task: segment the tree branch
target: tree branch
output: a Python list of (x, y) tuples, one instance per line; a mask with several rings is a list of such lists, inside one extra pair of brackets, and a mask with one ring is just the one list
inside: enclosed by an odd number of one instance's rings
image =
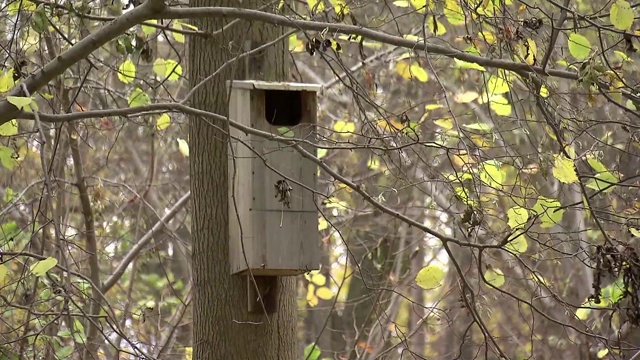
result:
[[(77, 43), (48, 63), (44, 67), (27, 78), (19, 86), (15, 86), (6, 96), (25, 96), (25, 92), (21, 89), (24, 85), (29, 93), (34, 93), (54, 79), (74, 64), (80, 61), (112, 39), (120, 35), (132, 27), (146, 20), (152, 19), (154, 15), (162, 11), (164, 7), (164, 0), (149, 0), (142, 5), (123, 15)], [(0, 125), (1, 125), (15, 118), (18, 113), (18, 109), (7, 101), (5, 97), (0, 103)]]

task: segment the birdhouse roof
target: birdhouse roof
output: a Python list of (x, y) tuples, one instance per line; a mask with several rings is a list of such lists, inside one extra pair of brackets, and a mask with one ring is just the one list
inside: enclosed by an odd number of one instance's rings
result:
[(265, 90), (272, 90), (295, 91), (309, 91), (318, 92), (322, 90), (323, 86), (319, 84), (302, 83), (282, 82), (273, 82), (253, 80), (241, 80), (235, 81), (227, 81), (227, 88), (231, 83), (233, 88), (247, 89), (252, 90), (256, 89)]

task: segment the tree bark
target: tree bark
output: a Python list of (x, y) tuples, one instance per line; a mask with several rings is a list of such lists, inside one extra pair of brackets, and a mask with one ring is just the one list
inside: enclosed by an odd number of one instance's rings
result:
[[(230, 275), (228, 251), (228, 174), (227, 169), (228, 123), (221, 121), (213, 121), (190, 117), (190, 154), (191, 188), (193, 192), (192, 215), (194, 302), (193, 306), (194, 328), (193, 341), (194, 359), (297, 359), (296, 324), (295, 278), (280, 278), (278, 308), (272, 316), (247, 314), (247, 278)], [(253, 48), (272, 41), (284, 33), (282, 28), (264, 24), (241, 21), (212, 38), (194, 37), (189, 38), (189, 79), (193, 87), (221, 67), (227, 61), (240, 54), (247, 43)], [(288, 56), (285, 40), (268, 49), (226, 68), (220, 75), (197, 90), (191, 99), (191, 105), (200, 109), (226, 115), (228, 111), (226, 81), (232, 79), (239, 80), (247, 78), (270, 81), (284, 81), (288, 73), (286, 61)], [(222, 6), (258, 9), (264, 2), (257, 0), (247, 0), (240, 2), (233, 0), (191, 0), (189, 6)], [(230, 22), (223, 19), (202, 19), (193, 23), (199, 30), (214, 33)]]

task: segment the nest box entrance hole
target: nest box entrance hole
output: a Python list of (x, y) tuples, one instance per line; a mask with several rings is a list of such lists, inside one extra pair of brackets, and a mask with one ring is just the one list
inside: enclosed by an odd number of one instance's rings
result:
[(268, 123), (275, 126), (294, 126), (301, 123), (303, 114), (303, 97), (301, 91), (279, 90), (265, 90), (264, 94), (265, 98), (265, 117)]

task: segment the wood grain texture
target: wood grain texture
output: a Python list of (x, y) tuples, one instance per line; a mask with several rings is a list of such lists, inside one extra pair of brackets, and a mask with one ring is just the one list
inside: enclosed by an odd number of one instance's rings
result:
[[(240, 359), (292, 360), (298, 359), (295, 278), (280, 278), (278, 286), (279, 295), (277, 312), (268, 316), (247, 314), (246, 277), (231, 276), (229, 268), (228, 226), (229, 222), (228, 199), (228, 126), (224, 121), (212, 122), (199, 118), (190, 118), (190, 155), (191, 187), (193, 194), (192, 211), (194, 303), (193, 308), (194, 330), (193, 338), (194, 358), (199, 360)], [(189, 37), (189, 78), (193, 86), (210, 75), (224, 63), (238, 54), (247, 39), (257, 44), (270, 42), (283, 33), (281, 28), (257, 23), (240, 22), (212, 39)], [(213, 81), (200, 88), (194, 95), (191, 103), (194, 107), (226, 115), (228, 111), (228, 95), (225, 82), (231, 79), (242, 79), (248, 76), (265, 81), (285, 81), (288, 70), (286, 62), (286, 45), (283, 41), (250, 61), (254, 66), (245, 69), (245, 62), (228, 67)], [(222, 6), (256, 8), (264, 4), (258, 0), (246, 0), (241, 2), (234, 0), (191, 0), (189, 6)], [(202, 31), (213, 32), (220, 29), (229, 22), (222, 19), (201, 19), (192, 23)], [(257, 69), (259, 73), (251, 74), (252, 69)], [(263, 66), (255, 66), (257, 61)]]

